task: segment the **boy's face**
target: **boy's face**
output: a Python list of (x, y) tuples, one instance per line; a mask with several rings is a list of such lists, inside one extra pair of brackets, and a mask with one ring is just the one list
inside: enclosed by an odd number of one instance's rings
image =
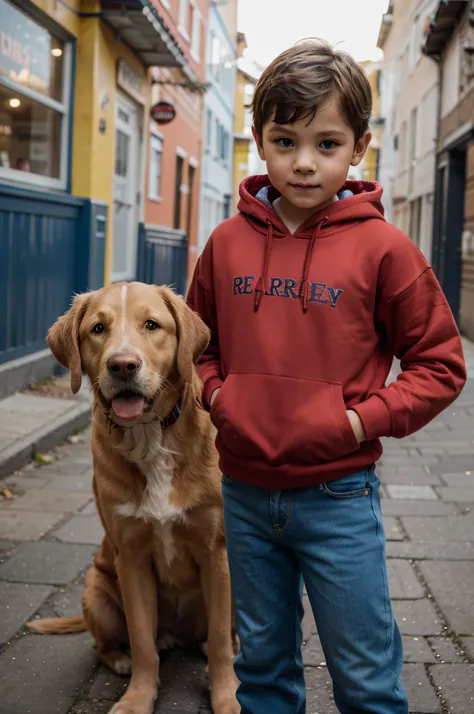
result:
[(261, 158), (266, 161), (268, 173), (271, 183), (281, 194), (282, 200), (287, 202), (293, 207), (306, 212), (311, 209), (318, 210), (333, 202), (336, 195), (346, 180), (349, 168), (360, 163), (368, 147), (371, 137), (370, 133), (366, 133), (356, 145), (354, 131), (347, 123), (340, 112), (337, 97), (331, 97), (319, 108), (313, 120), (301, 119), (291, 124), (277, 125), (272, 119), (264, 125), (261, 140), (254, 134)]

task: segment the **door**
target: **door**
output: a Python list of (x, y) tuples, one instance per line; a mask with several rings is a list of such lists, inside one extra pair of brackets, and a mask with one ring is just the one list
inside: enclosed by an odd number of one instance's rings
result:
[(138, 189), (139, 133), (139, 108), (117, 91), (115, 125), (115, 164), (113, 184), (113, 198), (114, 206), (113, 231), (112, 282), (135, 279), (138, 232), (138, 206), (139, 194)]
[(434, 264), (437, 276), (456, 320), (459, 316), (462, 270), (462, 236), (464, 225), (464, 213), (466, 170), (466, 151), (464, 146), (460, 148), (449, 151), (446, 164), (438, 170), (437, 202), (439, 223), (435, 232), (436, 260)]

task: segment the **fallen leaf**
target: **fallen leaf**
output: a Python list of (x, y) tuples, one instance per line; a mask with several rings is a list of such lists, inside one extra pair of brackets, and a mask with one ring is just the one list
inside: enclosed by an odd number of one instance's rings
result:
[(37, 453), (34, 458), (34, 459), (37, 463), (44, 464), (50, 464), (54, 462), (54, 458), (53, 456), (49, 454), (45, 454)]
[(6, 499), (9, 500), (13, 499), (13, 495), (11, 491), (7, 488), (3, 488), (1, 491), (1, 492)]

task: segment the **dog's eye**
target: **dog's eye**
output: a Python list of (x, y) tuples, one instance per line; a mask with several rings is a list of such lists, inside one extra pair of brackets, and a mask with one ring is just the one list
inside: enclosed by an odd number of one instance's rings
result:
[(103, 324), (101, 323), (96, 323), (93, 327), (91, 331), (94, 335), (95, 334), (99, 335), (103, 333), (105, 329)]
[(155, 321), (150, 319), (146, 321), (145, 326), (147, 330), (152, 331), (153, 331), (159, 328), (159, 324)]

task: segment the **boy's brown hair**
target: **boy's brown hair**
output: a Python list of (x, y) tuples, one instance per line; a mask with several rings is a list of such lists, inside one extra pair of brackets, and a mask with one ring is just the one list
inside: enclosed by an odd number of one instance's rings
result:
[(365, 134), (369, 127), (369, 122), (372, 110), (372, 92), (366, 74), (351, 56), (344, 52), (335, 50), (329, 43), (323, 40), (316, 39), (302, 41), (281, 54), (265, 69), (258, 82), (254, 94), (252, 107), (254, 124), (257, 135), (261, 141), (264, 126), (272, 117), (277, 124), (290, 124), (300, 119), (313, 119), (319, 107), (334, 93), (338, 96), (342, 114), (354, 131), (356, 143)]

